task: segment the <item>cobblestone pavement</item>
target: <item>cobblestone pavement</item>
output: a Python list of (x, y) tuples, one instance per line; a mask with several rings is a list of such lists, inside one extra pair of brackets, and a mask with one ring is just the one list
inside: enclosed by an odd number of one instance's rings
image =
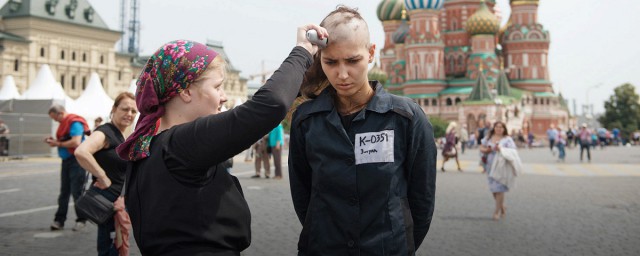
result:
[[(592, 151), (592, 163), (579, 163), (578, 149), (569, 149), (566, 163), (558, 163), (549, 150), (544, 148), (520, 151), (525, 167), (525, 175), (518, 180), (518, 187), (506, 195), (507, 217), (500, 221), (492, 221), (493, 200), (488, 190), (485, 176), (479, 173), (477, 150), (470, 150), (460, 157), (464, 172), (457, 172), (453, 160), (446, 163), (447, 172), (438, 172), (436, 206), (433, 221), (427, 238), (418, 251), (417, 255), (640, 255), (640, 185), (640, 148), (620, 148)], [(59, 160), (52, 158), (17, 160), (0, 163), (0, 255), (95, 255), (96, 225), (89, 225), (84, 231), (72, 232), (73, 221), (67, 221), (64, 231), (50, 232), (48, 228), (56, 209), (56, 202), (59, 186)], [(252, 163), (245, 163), (243, 153), (235, 158), (233, 173), (239, 177), (252, 212), (252, 244), (242, 255), (295, 255), (297, 239), (301, 228), (293, 210), (286, 174), (284, 180), (250, 179), (253, 172)], [(140, 255), (132, 238), (132, 255)], [(68, 216), (70, 220), (76, 218), (71, 208)]]

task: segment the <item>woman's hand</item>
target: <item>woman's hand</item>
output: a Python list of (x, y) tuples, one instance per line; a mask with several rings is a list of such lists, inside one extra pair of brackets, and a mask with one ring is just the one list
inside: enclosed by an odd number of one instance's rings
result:
[(105, 175), (104, 177), (99, 177), (94, 184), (94, 186), (104, 190), (111, 186), (112, 183), (110, 179)]
[(308, 30), (316, 30), (318, 35), (319, 39), (327, 38), (329, 36), (327, 30), (324, 28), (314, 24), (308, 24), (297, 28), (297, 46), (301, 46), (305, 48), (311, 55), (315, 55), (318, 49), (318, 46), (311, 44), (307, 38), (306, 34)]

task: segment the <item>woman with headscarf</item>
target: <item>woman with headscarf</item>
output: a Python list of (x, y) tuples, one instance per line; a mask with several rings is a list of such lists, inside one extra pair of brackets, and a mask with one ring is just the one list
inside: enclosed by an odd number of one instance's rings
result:
[(451, 122), (448, 126), (446, 130), (445, 144), (442, 153), (443, 161), (441, 169), (442, 172), (445, 172), (444, 166), (447, 161), (451, 158), (455, 158), (456, 163), (457, 165), (458, 171), (462, 171), (459, 163), (456, 144), (458, 139), (456, 134), (457, 122)]
[(220, 164), (244, 150), (276, 126), (285, 116), (297, 94), (304, 74), (313, 61), (312, 56), (318, 49), (305, 38), (306, 30), (315, 29), (322, 38), (328, 36), (326, 30), (315, 25), (307, 25), (297, 29), (297, 45), (270, 79), (246, 103), (225, 112), (220, 112), (223, 103), (227, 101), (222, 85), (225, 77), (225, 59), (212, 49), (201, 43), (180, 40), (167, 43), (151, 56), (138, 79), (136, 94), (136, 101), (141, 114), (134, 133), (118, 149), (119, 156), (131, 161), (132, 171), (127, 180), (126, 206), (131, 218), (133, 233), (140, 251), (145, 255), (238, 255), (250, 245), (250, 223), (251, 215), (237, 178), (228, 173)]
[[(111, 122), (96, 127), (94, 131), (74, 152), (79, 164), (86, 170), (93, 175), (93, 186), (89, 188), (96, 191), (112, 202), (116, 201), (122, 190), (126, 171), (127, 162), (119, 157), (116, 152), (116, 147), (124, 142), (124, 131), (132, 124), (137, 112), (134, 94), (127, 92), (123, 92), (116, 97), (111, 112)], [(115, 226), (114, 219), (112, 218), (103, 223), (98, 224), (97, 245), (98, 255), (119, 255), (114, 242), (112, 234), (115, 234)]]

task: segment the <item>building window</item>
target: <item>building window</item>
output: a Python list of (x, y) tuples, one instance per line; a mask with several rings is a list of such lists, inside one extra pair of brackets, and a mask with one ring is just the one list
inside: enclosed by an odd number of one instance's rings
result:
[(17, 58), (14, 62), (14, 71), (19, 71), (19, 64), (20, 64), (18, 59)]
[(74, 52), (72, 52), (72, 60), (75, 61), (76, 59), (76, 53)]
[(424, 99), (424, 102), (425, 106), (429, 106), (429, 99)]
[(449, 70), (450, 72), (454, 72), (455, 70), (454, 66), (455, 64), (454, 58), (455, 57), (451, 56), (449, 58)]
[(446, 106), (451, 106), (453, 104), (451, 98), (447, 98), (446, 101)]
[(104, 64), (104, 57), (105, 56), (101, 55), (100, 60), (100, 64)]
[(121, 81), (122, 77), (122, 71), (119, 71), (118, 74), (118, 80)]
[(438, 104), (437, 105), (437, 100), (436, 99), (432, 99), (432, 106), (437, 106)]
[(463, 58), (464, 57), (460, 56), (458, 58), (458, 67), (461, 68), (463, 67)]
[(103, 87), (105, 87), (104, 80), (103, 78), (100, 78), (100, 81)]
[(538, 103), (538, 102), (537, 98), (534, 98), (533, 103), (535, 105), (539, 104)]
[(65, 75), (61, 75), (60, 78), (60, 82), (63, 88), (65, 88)]
[(85, 90), (86, 88), (86, 78), (84, 75), (82, 78), (82, 89)]
[(461, 104), (461, 99), (458, 97), (456, 97), (455, 102), (455, 103), (457, 106), (460, 102)]
[(40, 55), (41, 57), (45, 57), (45, 49), (42, 47), (40, 50)]
[(65, 58), (65, 53), (63, 49), (61, 52), (61, 56), (60, 54), (62, 60), (66, 59)]
[(83, 53), (82, 57), (82, 61), (85, 62), (86, 62), (86, 53)]
[(76, 89), (75, 76), (72, 76), (71, 79), (71, 89), (74, 90)]

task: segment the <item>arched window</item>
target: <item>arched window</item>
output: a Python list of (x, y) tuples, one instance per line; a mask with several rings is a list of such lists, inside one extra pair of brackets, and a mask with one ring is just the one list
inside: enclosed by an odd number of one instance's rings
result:
[(447, 98), (446, 101), (446, 106), (451, 106), (453, 104), (451, 98)]
[(60, 76), (60, 82), (63, 88), (65, 88), (65, 76), (64, 74)]
[(100, 64), (104, 64), (104, 57), (102, 54), (100, 57)]
[(45, 49), (42, 47), (40, 50), (40, 55), (41, 57), (45, 57)]
[(75, 62), (76, 58), (76, 53), (74, 52), (72, 52), (72, 60), (74, 60)]
[(82, 57), (82, 61), (85, 62), (86, 62), (86, 53), (83, 53)]
[(550, 99), (546, 99), (546, 105), (550, 105)]
[(424, 99), (424, 102), (425, 106), (429, 106), (430, 104), (429, 103), (429, 99)]
[(118, 80), (120, 81), (122, 78), (122, 71), (119, 71), (118, 74)]
[(457, 104), (461, 103), (461, 99), (458, 97), (456, 97), (455, 101), (455, 105), (459, 105)]
[(459, 68), (462, 68), (463, 66), (463, 58), (461, 54), (458, 58), (458, 63), (457, 63)]
[(86, 88), (86, 78), (84, 75), (82, 78), (82, 90), (85, 90)]
[(19, 71), (19, 64), (20, 64), (18, 59), (17, 58), (14, 62), (14, 71)]
[(537, 98), (534, 98), (533, 103), (535, 105), (539, 104), (538, 103), (538, 102)]
[(452, 31), (456, 31), (458, 29), (458, 25), (456, 20), (454, 19), (452, 22)]
[(432, 99), (432, 106), (437, 106), (438, 104), (436, 99)]
[(76, 89), (75, 76), (72, 76), (71, 79), (71, 89), (74, 90)]
[(63, 61), (65, 58), (65, 52), (66, 51), (62, 50), (60, 56), (60, 57)]

